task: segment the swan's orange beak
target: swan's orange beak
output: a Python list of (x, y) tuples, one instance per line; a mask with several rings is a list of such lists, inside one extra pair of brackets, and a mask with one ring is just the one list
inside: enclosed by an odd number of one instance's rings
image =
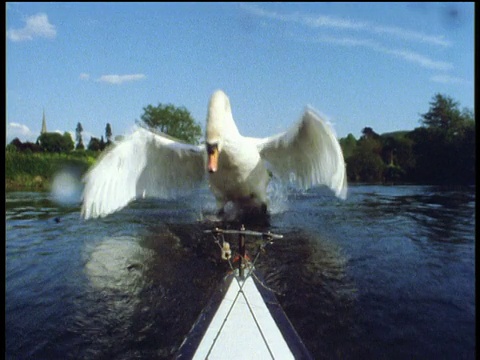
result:
[(217, 171), (218, 167), (218, 161), (219, 153), (218, 148), (217, 146), (213, 146), (208, 149), (208, 170), (210, 173), (214, 173)]

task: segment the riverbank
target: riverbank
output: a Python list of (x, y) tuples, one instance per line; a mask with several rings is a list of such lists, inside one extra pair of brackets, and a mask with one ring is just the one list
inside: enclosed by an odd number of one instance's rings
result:
[[(5, 157), (5, 191), (50, 191), (52, 183), (56, 174), (63, 170), (68, 169), (77, 176), (81, 178), (96, 161), (101, 152), (85, 151), (74, 151), (67, 154), (63, 153), (39, 153), (7, 151)], [(437, 185), (437, 184), (428, 182), (422, 183), (399, 181), (372, 182), (354, 181), (349, 180), (347, 184), (352, 185)], [(462, 188), (466, 185), (458, 184), (451, 184), (447, 186), (458, 188)]]
[(49, 191), (54, 178), (56, 174), (63, 170), (68, 169), (81, 176), (96, 162), (96, 154), (84, 152), (73, 152), (68, 154), (46, 153), (32, 153), (6, 152), (5, 157), (5, 191)]

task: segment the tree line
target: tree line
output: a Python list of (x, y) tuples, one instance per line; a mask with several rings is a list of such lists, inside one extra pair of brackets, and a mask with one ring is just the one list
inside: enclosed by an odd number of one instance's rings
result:
[(379, 135), (371, 127), (365, 127), (358, 141), (351, 133), (340, 141), (346, 163), (348, 180), (352, 182), (409, 183), (447, 185), (452, 184), (466, 185), (475, 183), (475, 123), (473, 111), (466, 109), (460, 110), (459, 104), (450, 97), (436, 93), (431, 102), (429, 110), (420, 116), (421, 126), (411, 131), (401, 131)]
[[(339, 140), (346, 161), (348, 181), (353, 182), (443, 184), (475, 184), (475, 123), (473, 111), (466, 109), (460, 110), (459, 103), (446, 95), (436, 94), (431, 100), (429, 110), (420, 117), (421, 126), (411, 131), (400, 131), (378, 135), (371, 127), (363, 127), (362, 134), (358, 140), (351, 134)], [(201, 137), (201, 128), (184, 107), (176, 107), (171, 104), (155, 106), (149, 105), (143, 108), (144, 112), (137, 124), (168, 135), (187, 143), (198, 144)], [(41, 135), (35, 144), (29, 143), (22, 143), (16, 138), (6, 147), (18, 151), (33, 151), (60, 152), (81, 151), (85, 149), (82, 137), (83, 127), (79, 122), (76, 129), (76, 146), (69, 134), (46, 133)], [(112, 143), (112, 129), (108, 123), (105, 130), (105, 140), (92, 137), (86, 149), (97, 152), (103, 151)]]
[(67, 153), (73, 151), (82, 151), (87, 150), (95, 152), (103, 151), (112, 144), (112, 132), (111, 125), (107, 122), (105, 130), (105, 136), (107, 140), (105, 141), (103, 136), (99, 139), (92, 136), (87, 146), (87, 147), (84, 146), (82, 133), (84, 129), (79, 121), (76, 128), (76, 144), (73, 140), (69, 132), (65, 132), (63, 135), (56, 132), (51, 133), (49, 132), (41, 134), (37, 139), (35, 143), (29, 142), (22, 142), (17, 138), (13, 139), (6, 147), (7, 151), (29, 152), (40, 153), (38, 152), (57, 153)]

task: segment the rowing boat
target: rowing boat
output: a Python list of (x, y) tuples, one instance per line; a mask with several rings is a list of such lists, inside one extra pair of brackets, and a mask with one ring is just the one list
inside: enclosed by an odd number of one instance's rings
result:
[(283, 310), (272, 290), (263, 285), (260, 274), (255, 270), (254, 265), (258, 255), (253, 262), (245, 255), (245, 236), (252, 236), (262, 237), (265, 241), (262, 247), (276, 239), (280, 239), (283, 235), (245, 230), (242, 226), (242, 230), (227, 230), (217, 229), (205, 231), (212, 233), (217, 240), (222, 250), (222, 256), (230, 261), (231, 254), (225, 254), (226, 249), (224, 236), (234, 234), (239, 234), (238, 247), (238, 266), (226, 275), (222, 283), (218, 288), (184, 340), (177, 354), (177, 359), (307, 359), (312, 358), (296, 331)]

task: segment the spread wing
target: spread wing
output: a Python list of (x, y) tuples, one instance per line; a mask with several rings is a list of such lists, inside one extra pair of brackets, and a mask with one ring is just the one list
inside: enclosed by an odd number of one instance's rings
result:
[(203, 181), (206, 167), (204, 147), (180, 143), (168, 137), (140, 128), (127, 138), (116, 145), (97, 161), (93, 167), (84, 177), (85, 186), (83, 194), (82, 215), (85, 219), (106, 216), (124, 207), (132, 200), (143, 197), (154, 197), (167, 198), (198, 185)]
[(317, 114), (311, 109), (306, 109), (300, 121), (287, 132), (263, 139), (257, 139), (257, 147), (262, 158), (271, 165), (271, 170), (283, 180), (292, 182), (299, 187), (305, 189), (318, 185), (327, 185), (340, 199), (345, 199), (347, 192), (347, 182), (345, 164), (341, 148), (330, 126)]

